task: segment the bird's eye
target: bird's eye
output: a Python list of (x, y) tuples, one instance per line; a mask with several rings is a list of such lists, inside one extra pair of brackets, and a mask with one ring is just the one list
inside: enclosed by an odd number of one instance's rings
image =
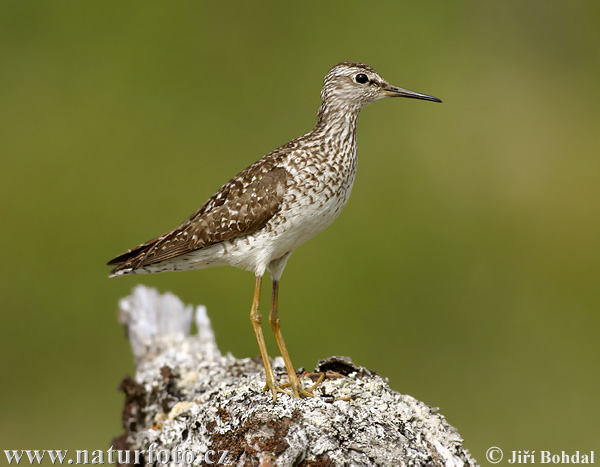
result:
[(362, 73), (360, 73), (355, 76), (355, 81), (360, 84), (364, 84), (368, 82), (369, 80), (366, 74)]

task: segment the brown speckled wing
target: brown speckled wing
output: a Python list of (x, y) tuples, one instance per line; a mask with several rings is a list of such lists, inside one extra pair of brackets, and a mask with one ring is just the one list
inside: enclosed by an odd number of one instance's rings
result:
[(279, 211), (286, 189), (289, 174), (284, 168), (276, 166), (279, 158), (269, 155), (252, 165), (225, 184), (198, 210), (187, 220), (175, 229), (130, 250), (110, 261), (107, 265), (117, 265), (110, 273), (123, 272), (170, 259), (224, 241), (247, 235), (257, 231), (264, 227), (272, 216)]

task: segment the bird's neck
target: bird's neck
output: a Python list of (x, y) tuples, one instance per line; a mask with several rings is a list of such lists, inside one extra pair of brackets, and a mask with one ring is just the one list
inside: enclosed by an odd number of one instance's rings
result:
[(356, 130), (357, 120), (361, 107), (354, 105), (340, 105), (336, 103), (332, 104), (325, 101), (319, 108), (316, 127), (313, 130), (313, 135), (322, 141), (326, 141), (328, 145), (342, 149), (342, 152), (356, 153)]

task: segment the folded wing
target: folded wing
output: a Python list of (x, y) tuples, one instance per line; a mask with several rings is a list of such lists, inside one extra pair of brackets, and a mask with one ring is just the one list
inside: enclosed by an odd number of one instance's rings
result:
[(126, 274), (132, 272), (137, 268), (164, 261), (225, 241), (251, 234), (263, 228), (267, 223), (280, 209), (286, 191), (289, 174), (285, 169), (272, 164), (267, 166), (263, 163), (252, 165), (224, 185), (198, 210), (187, 220), (178, 227), (162, 235), (131, 249), (106, 264), (116, 266), (110, 274)]

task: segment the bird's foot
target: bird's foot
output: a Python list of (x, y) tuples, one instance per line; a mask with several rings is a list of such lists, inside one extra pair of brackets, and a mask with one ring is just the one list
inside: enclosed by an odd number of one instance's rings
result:
[(281, 386), (275, 382), (271, 383), (270, 385), (268, 380), (263, 389), (263, 393), (268, 392), (266, 391), (271, 391), (273, 398), (274, 403), (277, 399), (277, 394), (281, 393), (286, 394), (293, 397), (295, 395), (290, 392), (286, 390)]
[[(269, 390), (272, 392), (274, 401), (276, 401), (277, 395), (279, 392), (299, 399), (302, 397), (317, 397), (313, 392), (323, 380), (326, 374), (321, 374), (317, 381), (308, 389), (304, 389), (295, 372), (292, 377), (289, 377), (289, 382), (279, 385), (273, 381), (270, 385), (268, 380), (263, 390), (263, 393)], [(290, 390), (283, 389), (288, 387)]]
[(319, 377), (317, 381), (308, 389), (304, 389), (295, 373), (290, 381), (282, 385), (282, 387), (290, 387), (293, 393), (296, 398), (305, 397), (317, 397), (313, 392), (319, 385), (323, 380), (326, 374), (322, 373)]

